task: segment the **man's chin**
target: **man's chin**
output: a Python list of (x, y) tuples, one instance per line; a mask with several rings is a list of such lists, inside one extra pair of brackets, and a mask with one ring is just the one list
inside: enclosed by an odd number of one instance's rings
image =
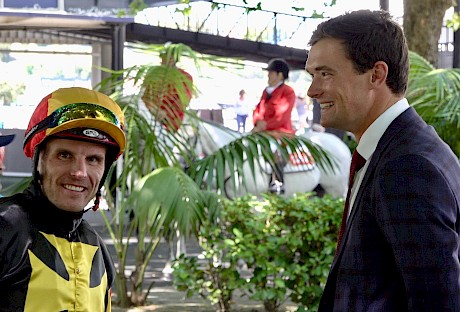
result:
[(330, 122), (325, 118), (321, 117), (319, 125), (320, 126), (324, 128), (330, 128), (331, 126)]
[(88, 204), (90, 202), (84, 201), (80, 202), (78, 201), (74, 202), (70, 202), (69, 204), (68, 200), (66, 203), (58, 204), (57, 203), (56, 207), (64, 211), (75, 212), (75, 213), (82, 212)]

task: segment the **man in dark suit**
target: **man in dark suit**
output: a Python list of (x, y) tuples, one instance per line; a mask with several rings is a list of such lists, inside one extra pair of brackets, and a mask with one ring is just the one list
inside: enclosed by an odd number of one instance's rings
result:
[(365, 160), (364, 167), (357, 171), (351, 192), (349, 210), (344, 216), (344, 229), (320, 303), (319, 311), (460, 311), (460, 266), (459, 261), (460, 235), (460, 168), (458, 159), (449, 148), (409, 105), (405, 97), (409, 70), (408, 49), (402, 28), (393, 21), (387, 12), (366, 10), (347, 13), (320, 24), (309, 41), (310, 48), (306, 70), (312, 75), (312, 82), (307, 94), (321, 104), (321, 126), (351, 131), (358, 140), (357, 150)]

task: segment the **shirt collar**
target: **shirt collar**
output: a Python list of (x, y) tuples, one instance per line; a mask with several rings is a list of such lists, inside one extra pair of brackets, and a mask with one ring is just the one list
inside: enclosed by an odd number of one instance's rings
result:
[(267, 86), (266, 89), (267, 93), (270, 94), (278, 87), (282, 84), (283, 84), (283, 81), (281, 81), (274, 86)]
[(403, 98), (390, 107), (373, 122), (367, 129), (363, 134), (357, 147), (358, 152), (367, 160), (371, 157), (375, 150), (380, 139), (390, 124), (402, 113), (410, 107), (406, 98)]

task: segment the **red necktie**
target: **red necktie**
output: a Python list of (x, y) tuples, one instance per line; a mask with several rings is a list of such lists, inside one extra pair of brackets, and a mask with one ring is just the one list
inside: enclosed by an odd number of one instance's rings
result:
[(358, 153), (356, 149), (353, 153), (352, 158), (350, 169), (349, 182), (349, 186), (348, 190), (343, 214), (340, 228), (339, 233), (337, 246), (336, 253), (340, 245), (344, 232), (345, 232), (346, 224), (349, 212), (349, 207), (351, 194), (351, 190), (353, 185), (355, 172), (359, 171), (363, 167), (366, 162), (366, 160)]

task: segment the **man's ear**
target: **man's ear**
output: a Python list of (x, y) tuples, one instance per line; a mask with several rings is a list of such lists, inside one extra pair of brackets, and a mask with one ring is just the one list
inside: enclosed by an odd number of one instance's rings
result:
[(43, 173), (45, 171), (43, 167), (43, 163), (46, 156), (46, 148), (47, 144), (45, 143), (43, 147), (42, 145), (39, 149), (38, 146), (34, 152), (33, 161), (35, 170), (34, 174), (39, 182), (41, 182)]
[(387, 83), (386, 82), (386, 80), (388, 72), (388, 67), (386, 63), (382, 61), (379, 61), (375, 63), (373, 69), (372, 67), (371, 83), (376, 86)]

